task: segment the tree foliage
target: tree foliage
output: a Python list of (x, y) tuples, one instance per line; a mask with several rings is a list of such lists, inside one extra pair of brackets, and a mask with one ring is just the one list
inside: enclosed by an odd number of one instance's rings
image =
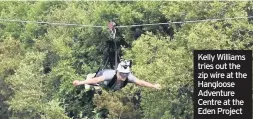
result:
[[(10, 19), (5, 21), (0, 22), (0, 99), (0, 118), (43, 118), (47, 119), (64, 118), (73, 118), (77, 119), (92, 118), (118, 118), (127, 119), (131, 118), (186, 119), (193, 119), (193, 50), (199, 50), (203, 49), (208, 50), (219, 50), (223, 49), (240, 50), (253, 50), (253, 31), (252, 18), (245, 19), (241, 19), (210, 21), (198, 21), (196, 20), (215, 19), (220, 19), (238, 17), (245, 17), (253, 15), (253, 3), (250, 1), (239, 2), (235, 1), (214, 1), (204, 2), (200, 1), (184, 2), (170, 1), (172, 2), (159, 1), (155, 2), (151, 1), (100, 1), (89, 2), (79, 1), (34, 1), (18, 2), (6, 1), (0, 3), (0, 19)], [(112, 63), (114, 59), (113, 45), (109, 30), (105, 27), (86, 27), (75, 25), (65, 25), (68, 24), (107, 26), (109, 20), (115, 21), (119, 25), (132, 25), (141, 24), (164, 23), (184, 21), (197, 21), (187, 23), (167, 24), (117, 28), (117, 34), (116, 39), (120, 54), (123, 58), (132, 59), (134, 64), (132, 68), (133, 73), (139, 78), (149, 82), (162, 84), (162, 90), (156, 90), (140, 87), (130, 84), (126, 86), (123, 90), (116, 92), (111, 92), (106, 90), (102, 90), (102, 94), (92, 90), (86, 91), (84, 86), (73, 87), (72, 81), (77, 79), (84, 80), (87, 74), (95, 72), (108, 55)], [(26, 21), (44, 21), (57, 24), (52, 24), (29, 22), (25, 22)], [(15, 22), (9, 20), (25, 20), (22, 22)]]

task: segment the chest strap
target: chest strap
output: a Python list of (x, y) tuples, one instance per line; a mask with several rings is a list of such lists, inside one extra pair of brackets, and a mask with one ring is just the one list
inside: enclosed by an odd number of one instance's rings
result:
[[(117, 79), (117, 71), (116, 73), (112, 79), (108, 84), (107, 87), (110, 88), (116, 83)], [(126, 86), (128, 82), (128, 78), (125, 79), (127, 80), (123, 81), (123, 85), (120, 87), (122, 88)]]

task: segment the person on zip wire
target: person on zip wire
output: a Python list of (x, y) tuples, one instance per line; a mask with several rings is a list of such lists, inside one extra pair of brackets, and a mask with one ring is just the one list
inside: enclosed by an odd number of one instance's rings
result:
[[(129, 61), (123, 61), (119, 63), (117, 68), (116, 70), (110, 69), (105, 69), (101, 71), (98, 72), (94, 78), (92, 75), (88, 75), (86, 80), (82, 81), (77, 80), (73, 81), (73, 85), (75, 86), (82, 85), (98, 85), (103, 88), (112, 90), (116, 91), (121, 89), (127, 85), (127, 83), (134, 83), (140, 86), (156, 89), (161, 89), (160, 85), (158, 84), (153, 84), (143, 80), (141, 80), (137, 78), (131, 73), (130, 69), (130, 65), (131, 65)], [(95, 75), (94, 73), (93, 75)]]

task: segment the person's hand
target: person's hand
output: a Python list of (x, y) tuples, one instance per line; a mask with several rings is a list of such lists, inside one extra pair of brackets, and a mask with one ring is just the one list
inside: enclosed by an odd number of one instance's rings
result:
[(156, 84), (155, 83), (154, 88), (160, 90), (161, 88), (160, 84)]
[(78, 86), (80, 83), (79, 82), (81, 81), (77, 80), (74, 80), (73, 83), (74, 86)]

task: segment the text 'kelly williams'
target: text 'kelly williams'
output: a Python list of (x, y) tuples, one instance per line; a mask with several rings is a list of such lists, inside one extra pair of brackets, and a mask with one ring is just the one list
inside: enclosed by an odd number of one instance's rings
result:
[(216, 59), (215, 58), (218, 60), (246, 60), (245, 55), (240, 55), (226, 54), (218, 54), (214, 55), (210, 54), (198, 54), (198, 60), (211, 60), (212, 62)]

